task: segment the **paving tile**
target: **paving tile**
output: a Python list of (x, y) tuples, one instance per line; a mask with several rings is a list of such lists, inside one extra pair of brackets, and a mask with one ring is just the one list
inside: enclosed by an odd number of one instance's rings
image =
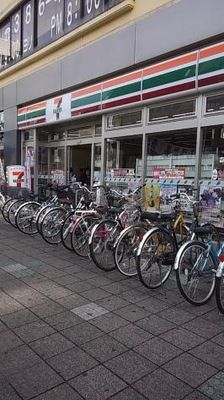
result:
[(209, 311), (209, 312), (202, 315), (202, 318), (215, 324), (219, 325), (223, 323), (223, 314), (220, 313), (217, 307), (213, 310)]
[[(52, 280), (60, 285), (64, 286), (71, 285), (69, 284), (80, 282), (80, 281), (75, 275), (65, 274), (67, 275), (59, 276), (52, 278)], [(65, 273), (61, 271), (63, 275)]]
[(221, 333), (211, 339), (212, 341), (218, 344), (219, 344), (219, 345), (224, 347), (224, 332), (221, 332)]
[(45, 322), (47, 323), (59, 331), (70, 327), (80, 323), (83, 323), (83, 320), (79, 317), (75, 315), (75, 314), (71, 312), (66, 310), (67, 311), (62, 312), (59, 314), (54, 315), (45, 318)]
[(142, 319), (150, 314), (150, 312), (145, 310), (145, 309), (134, 304), (131, 304), (129, 305), (113, 312), (118, 315), (131, 322), (134, 322), (138, 320)]
[(76, 344), (79, 345), (83, 344), (100, 336), (103, 335), (103, 332), (94, 326), (87, 322), (74, 326), (69, 328), (62, 331), (62, 334), (68, 338), (70, 340)]
[(188, 384), (194, 388), (196, 388), (208, 379), (218, 371), (216, 369), (201, 361), (189, 354), (185, 353), (173, 360), (164, 365), (163, 367), (166, 371), (171, 373), (184, 382)]
[(211, 378), (198, 389), (204, 394), (210, 398), (208, 399), (217, 400), (223, 400), (224, 386), (224, 372), (220, 372)]
[(157, 313), (168, 308), (169, 307), (166, 302), (161, 301), (154, 297), (150, 297), (148, 298), (137, 302), (137, 305), (143, 308), (149, 312), (152, 313)]
[(127, 349), (124, 345), (118, 342), (114, 339), (108, 336), (104, 335), (89, 342), (82, 345), (82, 348), (86, 351), (92, 356), (94, 357), (101, 362), (105, 362), (110, 359), (115, 357), (120, 354), (126, 351)]
[(105, 366), (125, 381), (130, 384), (136, 381), (147, 374), (150, 373), (157, 368), (155, 364), (143, 357), (139, 355), (133, 351), (129, 351), (122, 354), (105, 363)]
[(14, 313), (8, 314), (1, 317), (2, 320), (8, 327), (13, 328), (21, 326), (25, 324), (33, 322), (38, 319), (37, 316), (27, 309), (23, 309)]
[(44, 392), (61, 383), (63, 379), (58, 375), (48, 366), (43, 362), (37, 364), (30, 368), (20, 371), (20, 373), (10, 376), (10, 383), (21, 397), (25, 400), (27, 400)]
[(168, 304), (169, 305), (177, 305), (182, 303), (186, 301), (185, 300), (180, 293), (178, 289), (171, 289), (173, 290), (168, 290), (161, 292), (157, 295), (155, 299), (160, 300)]
[(97, 276), (97, 277), (89, 279), (88, 280), (87, 282), (91, 284), (92, 286), (99, 287), (109, 285), (113, 283), (113, 281), (103, 276)]
[(38, 340), (34, 342), (30, 343), (30, 347), (38, 354), (44, 359), (47, 359), (58, 354), (62, 353), (66, 351), (74, 346), (74, 344), (59, 333), (56, 333), (51, 335), (44, 338)]
[(89, 302), (90, 301), (83, 297), (78, 294), (75, 294), (68, 296), (58, 299), (57, 298), (57, 303), (61, 304), (61, 305), (67, 309), (71, 310), (72, 309), (83, 305), (89, 303)]
[(87, 321), (105, 314), (109, 312), (109, 311), (102, 307), (97, 305), (96, 303), (88, 303), (86, 304), (76, 308), (72, 309), (71, 312), (77, 315), (81, 318)]
[(155, 315), (151, 315), (153, 316), (148, 317), (136, 322), (136, 325), (145, 330), (155, 335), (159, 335), (160, 334), (168, 331), (171, 329), (176, 327), (176, 325), (166, 320)]
[(78, 393), (76, 391), (66, 384), (63, 384), (37, 397), (35, 397), (35, 400), (82, 400), (82, 399)]
[(22, 345), (18, 347), (6, 352), (1, 354), (0, 373), (6, 376), (10, 375), (30, 367), (37, 363), (41, 361), (41, 360), (29, 347), (25, 345)]
[(2, 330), (4, 331), (0, 332), (0, 353), (5, 353), (23, 344), (23, 343), (14, 333), (7, 329), (8, 330)]
[(109, 293), (112, 294), (118, 295), (118, 294), (120, 295), (129, 290), (128, 287), (124, 286), (123, 284), (119, 282), (114, 282), (116, 283), (113, 283), (109, 285), (104, 286), (103, 289)]
[(187, 330), (180, 327), (179, 327), (162, 334), (160, 337), (170, 343), (186, 351), (191, 349), (204, 342), (206, 338), (203, 338)]
[(176, 378), (168, 373), (158, 368), (157, 370), (148, 375), (134, 384), (133, 387), (146, 397), (147, 399), (158, 400), (180, 400), (184, 398), (188, 393), (193, 390), (186, 384), (180, 381)]
[(165, 363), (177, 356), (181, 354), (182, 352), (181, 350), (174, 346), (157, 337), (153, 338), (146, 342), (136, 347), (134, 350), (154, 363), (160, 366)]
[(24, 308), (23, 305), (20, 304), (15, 300), (6, 294), (0, 292), (0, 316), (2, 316), (10, 313), (15, 312), (19, 310)]
[(114, 331), (110, 332), (110, 336), (122, 343), (126, 346), (130, 348), (132, 348), (152, 338), (154, 336), (144, 330), (133, 324), (129, 324), (125, 326), (118, 329)]
[(105, 400), (114, 394), (118, 392), (126, 387), (125, 383), (106, 368), (103, 366), (97, 366), (97, 367), (74, 379), (70, 383), (83, 397), (84, 399), (89, 400)]
[(188, 352), (190, 353), (196, 357), (218, 369), (224, 369), (224, 348), (212, 342), (206, 342)]
[(42, 321), (38, 320), (34, 322), (33, 323), (27, 324), (17, 328), (14, 328), (14, 332), (26, 343), (29, 343), (33, 341), (49, 335), (55, 332), (55, 330), (51, 327)]
[(112, 311), (117, 310), (130, 304), (130, 303), (118, 296), (113, 295), (97, 301), (97, 304), (105, 308), (110, 311)]
[(52, 366), (56, 371), (62, 375), (65, 380), (67, 380), (72, 378), (92, 368), (99, 363), (93, 358), (81, 349), (75, 346), (75, 347), (63, 353), (48, 359), (48, 364)]
[(171, 322), (176, 323), (174, 324), (180, 325), (189, 321), (195, 318), (196, 317), (192, 314), (188, 312), (186, 312), (176, 307), (172, 307), (174, 308), (170, 308), (162, 311), (157, 315), (159, 316), (166, 319)]
[(108, 292), (100, 288), (95, 288), (84, 292), (82, 292), (82, 296), (83, 296), (88, 299), (92, 301), (94, 301), (102, 299), (108, 296)]
[(126, 325), (128, 324), (128, 321), (124, 319), (119, 316), (112, 313), (109, 313), (91, 320), (90, 319), (90, 323), (97, 327), (103, 331), (107, 333), (108, 333), (116, 329)]
[(45, 318), (52, 315), (58, 314), (61, 312), (65, 311), (65, 308), (54, 301), (49, 300), (42, 304), (31, 308), (31, 311), (39, 317), (41, 318)]
[(144, 398), (138, 393), (133, 389), (129, 387), (129, 388), (123, 390), (117, 394), (111, 397), (111, 400), (145, 400), (145, 396)]
[(17, 393), (14, 390), (6, 381), (2, 382), (0, 380), (0, 400), (21, 400), (21, 396), (20, 398)]
[[(66, 287), (75, 293), (80, 294), (83, 292), (87, 291), (93, 288), (94, 287), (87, 282), (83, 281), (76, 281), (78, 282), (74, 282), (67, 284), (66, 283)], [(71, 275), (70, 275), (68, 276), (73, 276)]]
[[(140, 303), (142, 301), (146, 299), (148, 299), (149, 295), (148, 293), (144, 293), (136, 289), (130, 290), (126, 290), (128, 288), (124, 286), (126, 291), (122, 292), (121, 297), (128, 301), (132, 303), (136, 303), (136, 302)], [(139, 303), (138, 305), (140, 305)]]
[(219, 326), (210, 322), (206, 320), (201, 317), (199, 317), (183, 325), (184, 328), (201, 336), (208, 339), (213, 337), (219, 333), (223, 330), (223, 327), (221, 325)]
[(194, 390), (193, 392), (186, 397), (185, 398), (184, 400), (209, 400), (209, 398), (198, 391)]

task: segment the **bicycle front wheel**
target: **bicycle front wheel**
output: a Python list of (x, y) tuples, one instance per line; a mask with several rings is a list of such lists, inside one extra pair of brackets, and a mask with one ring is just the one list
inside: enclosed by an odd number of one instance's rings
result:
[(177, 284), (180, 291), (183, 296), (189, 303), (200, 306), (208, 302), (214, 292), (215, 286), (215, 276), (216, 264), (212, 254), (209, 250), (209, 246), (204, 243), (199, 241), (192, 241), (183, 245), (178, 252), (175, 265)]
[(61, 230), (66, 214), (67, 216), (67, 212), (64, 208), (60, 207), (56, 207), (54, 208), (49, 210), (45, 215), (41, 225), (41, 234), (43, 238), (46, 242), (50, 244), (55, 245), (59, 244), (61, 241)]
[(123, 230), (120, 235), (115, 245), (114, 258), (116, 266), (121, 273), (126, 276), (133, 276), (137, 275), (136, 262), (136, 258), (138, 247), (143, 237), (147, 230), (146, 228), (140, 225), (133, 225)]
[(36, 224), (36, 216), (38, 211), (40, 207), (40, 203), (33, 201), (31, 201), (21, 205), (18, 209), (15, 216), (15, 222), (17, 227), (22, 233), (30, 235), (35, 234), (38, 232)]
[(155, 227), (145, 234), (138, 248), (136, 262), (138, 275), (140, 280), (146, 288), (154, 289), (160, 287), (168, 279), (173, 267), (174, 262), (176, 253), (176, 246), (173, 237), (164, 228)]
[(98, 221), (98, 219), (93, 217), (94, 216), (87, 215), (79, 218), (75, 224), (74, 228), (72, 232), (72, 245), (74, 252), (78, 255), (82, 257), (88, 257), (89, 253), (89, 240), (91, 233), (92, 230), (94, 226)]
[(89, 243), (90, 256), (97, 267), (106, 272), (111, 271), (115, 269), (113, 250), (114, 243), (118, 236), (121, 230), (121, 227), (119, 223), (113, 220), (107, 220), (102, 221), (93, 228), (90, 238)]

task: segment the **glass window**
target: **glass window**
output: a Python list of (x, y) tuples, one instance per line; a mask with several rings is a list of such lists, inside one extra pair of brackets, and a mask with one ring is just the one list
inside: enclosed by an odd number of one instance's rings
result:
[(201, 168), (201, 179), (206, 180), (217, 180), (224, 181), (224, 129), (221, 127), (210, 127), (208, 128), (204, 128), (203, 133), (202, 159)]
[(107, 139), (107, 155), (106, 174), (108, 178), (117, 178), (121, 177), (125, 178), (130, 177), (140, 177), (142, 171), (138, 169), (139, 162), (141, 164), (142, 152), (142, 137), (129, 137), (122, 139)]
[(114, 114), (107, 117), (106, 124), (106, 128), (109, 129), (134, 125), (141, 124), (142, 120), (142, 111), (140, 110), (136, 111), (135, 111), (127, 113)]
[(161, 106), (150, 107), (149, 110), (149, 122), (160, 121), (168, 119), (178, 118), (188, 116), (195, 115), (196, 100), (189, 100), (187, 101), (169, 104)]
[(221, 95), (211, 96), (207, 97), (206, 100), (206, 113), (216, 112), (217, 111), (223, 111), (224, 109), (224, 94), (219, 94)]
[(67, 138), (69, 139), (73, 139), (87, 137), (92, 137), (94, 132), (94, 131), (92, 126), (88, 126), (86, 127), (82, 127), (69, 129), (68, 132)]

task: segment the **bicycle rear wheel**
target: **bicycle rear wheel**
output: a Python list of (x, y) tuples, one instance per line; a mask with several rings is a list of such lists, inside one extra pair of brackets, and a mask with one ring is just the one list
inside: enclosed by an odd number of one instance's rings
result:
[(146, 288), (154, 289), (160, 287), (169, 277), (173, 267), (174, 262), (177, 249), (173, 238), (168, 231), (164, 229), (159, 227), (155, 227), (145, 234), (138, 248), (136, 262), (138, 275), (140, 280)]
[(221, 262), (217, 270), (216, 277), (216, 301), (219, 311), (224, 314), (224, 263), (222, 262)]
[(115, 269), (113, 250), (114, 243), (118, 236), (121, 230), (121, 227), (119, 223), (113, 220), (102, 220), (99, 224), (95, 225), (91, 233), (89, 244), (90, 255), (93, 261), (97, 267), (106, 272), (111, 271)]
[(215, 287), (215, 276), (216, 264), (212, 254), (209, 250), (208, 245), (199, 241), (192, 241), (186, 243), (179, 249), (175, 263), (176, 276), (178, 288), (183, 296), (189, 303), (200, 306), (208, 302), (213, 294)]
[(138, 247), (143, 237), (147, 230), (146, 228), (140, 225), (132, 225), (122, 231), (115, 245), (114, 256), (115, 264), (118, 269), (123, 275), (128, 276), (133, 276), (137, 275), (136, 260), (137, 253)]

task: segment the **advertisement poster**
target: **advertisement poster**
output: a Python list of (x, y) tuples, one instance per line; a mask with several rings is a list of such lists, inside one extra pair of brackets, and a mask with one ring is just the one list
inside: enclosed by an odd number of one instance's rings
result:
[(153, 168), (153, 178), (156, 179), (184, 179), (185, 177), (185, 168), (164, 168), (157, 167)]
[(160, 207), (161, 211), (171, 211), (171, 195), (173, 195), (177, 193), (177, 185), (172, 183), (161, 183), (160, 186)]
[(28, 146), (27, 148), (26, 146), (26, 169), (27, 185), (27, 189), (31, 192), (32, 184), (31, 180), (32, 181), (31, 177), (32, 173), (31, 169), (34, 165), (34, 148), (32, 146)]
[(65, 175), (64, 170), (58, 169), (53, 169), (55, 170), (51, 170), (51, 175), (52, 181), (53, 183), (57, 183), (59, 185), (64, 185), (65, 183)]
[(147, 183), (145, 187), (144, 200), (144, 209), (149, 211), (153, 209), (155, 210), (159, 210), (160, 208), (160, 185), (157, 183)]
[(201, 222), (211, 222), (215, 224), (217, 226), (223, 227), (223, 222), (221, 221), (224, 219), (220, 217), (221, 200), (221, 196), (222, 188), (220, 187), (208, 185), (201, 185), (200, 188), (200, 199), (199, 204), (200, 218)]

